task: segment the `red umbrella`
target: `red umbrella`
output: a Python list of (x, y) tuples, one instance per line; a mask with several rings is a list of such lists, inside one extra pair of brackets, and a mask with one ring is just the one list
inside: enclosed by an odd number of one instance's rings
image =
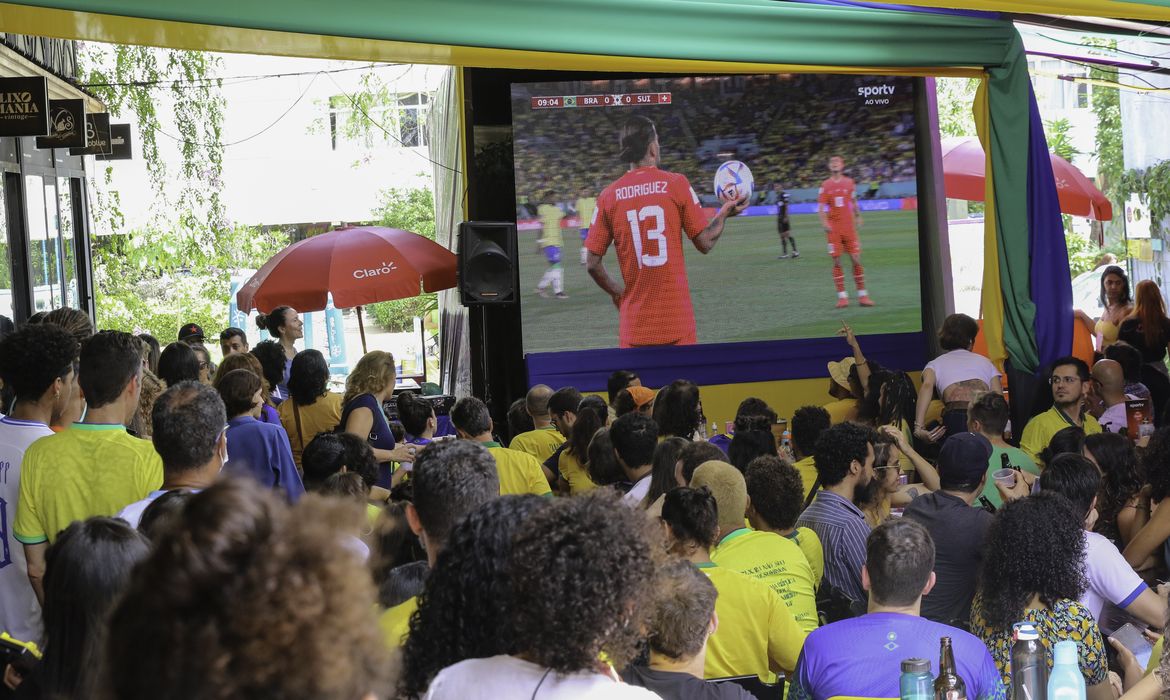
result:
[[(983, 201), (985, 196), (985, 155), (979, 139), (972, 137), (942, 139), (942, 151), (945, 191), (948, 198), (976, 201)], [(1113, 216), (1111, 203), (1099, 189), (1077, 168), (1056, 154), (1050, 155), (1062, 213), (1105, 221), (1111, 220)]]
[(256, 272), (237, 294), (237, 306), (245, 312), (255, 308), (265, 312), (284, 304), (302, 311), (324, 310), (330, 293), (337, 308), (357, 307), (364, 349), (365, 339), (361, 313), (362, 304), (418, 296), (421, 289), (428, 293), (456, 286), (456, 257), (454, 253), (433, 241), (412, 232), (382, 227), (356, 227), (338, 229), (294, 243), (275, 255)]

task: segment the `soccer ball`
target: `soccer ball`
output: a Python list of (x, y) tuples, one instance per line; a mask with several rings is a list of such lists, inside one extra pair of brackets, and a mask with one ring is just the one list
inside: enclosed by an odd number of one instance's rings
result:
[(754, 180), (751, 172), (747, 165), (740, 161), (732, 160), (721, 164), (717, 170), (714, 179), (714, 186), (715, 192), (721, 201), (737, 201), (751, 196), (753, 190)]

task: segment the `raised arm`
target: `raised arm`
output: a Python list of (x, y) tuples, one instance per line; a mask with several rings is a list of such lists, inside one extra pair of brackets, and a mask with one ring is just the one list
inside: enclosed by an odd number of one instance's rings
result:
[(868, 387), (869, 379), (871, 375), (871, 371), (868, 366), (868, 362), (861, 349), (858, 341), (851, 328), (843, 320), (842, 328), (836, 333), (845, 338), (852, 351), (858, 373), (858, 377), (862, 387)]
[(1152, 554), (1159, 549), (1170, 535), (1170, 503), (1167, 507), (1157, 509), (1149, 520), (1125, 547), (1123, 554), (1127, 562), (1134, 567), (1140, 566)]

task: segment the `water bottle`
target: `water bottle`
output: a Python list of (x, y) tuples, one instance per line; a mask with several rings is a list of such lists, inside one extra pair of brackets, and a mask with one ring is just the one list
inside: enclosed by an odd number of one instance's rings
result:
[(1047, 700), (1086, 700), (1086, 687), (1084, 679), (1079, 667), (1078, 654), (1078, 646), (1075, 641), (1058, 641), (1054, 647), (1054, 663), (1048, 679), (1047, 690)]
[(1013, 644), (1011, 650), (1011, 697), (1015, 700), (1046, 700), (1048, 680), (1047, 654), (1039, 638), (1039, 634), (1034, 624), (1027, 622), (1018, 622), (1013, 625)]
[(920, 658), (911, 658), (901, 661), (900, 692), (900, 700), (933, 700), (933, 678), (930, 671), (931, 665), (929, 660)]
[(787, 428), (782, 432), (781, 441), (781, 456), (791, 460), (794, 458), (791, 443), (791, 433)]

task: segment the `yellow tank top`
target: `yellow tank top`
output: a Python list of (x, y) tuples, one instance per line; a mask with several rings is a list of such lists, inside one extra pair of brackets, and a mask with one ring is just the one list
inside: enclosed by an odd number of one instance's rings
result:
[(1102, 319), (1096, 322), (1093, 333), (1101, 338), (1101, 345), (1102, 349), (1115, 343), (1118, 341), (1119, 327), (1106, 320)]

